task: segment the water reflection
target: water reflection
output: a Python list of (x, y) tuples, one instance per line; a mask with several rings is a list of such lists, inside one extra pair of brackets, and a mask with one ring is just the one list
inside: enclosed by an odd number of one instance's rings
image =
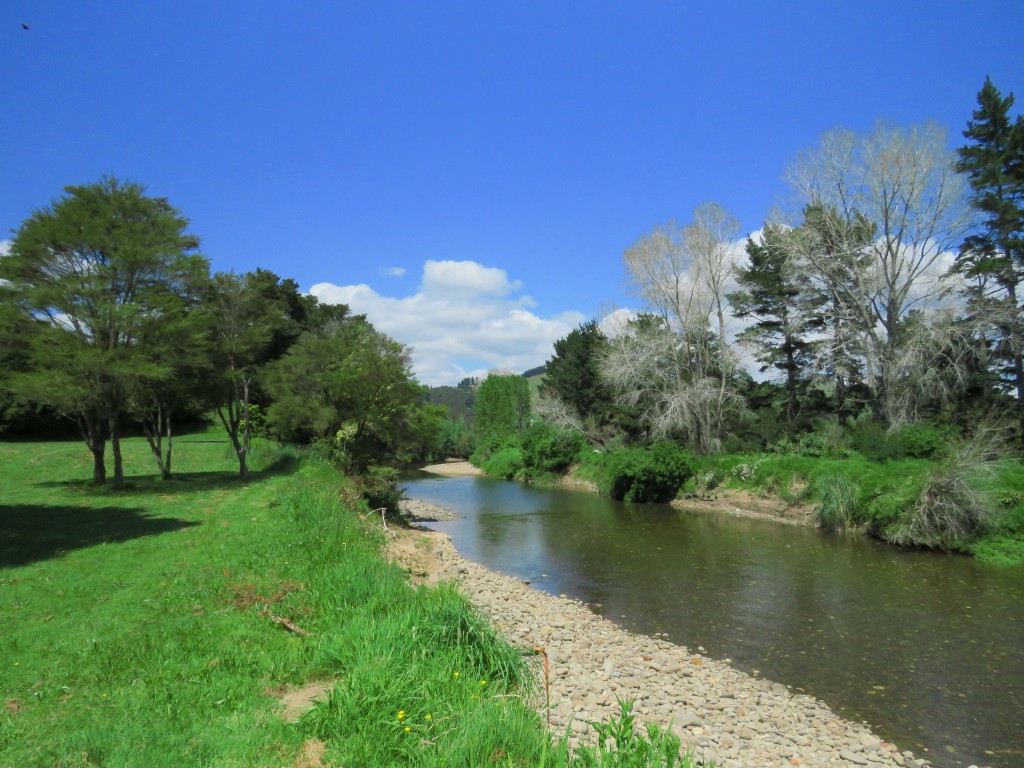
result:
[(451, 507), (467, 517), (434, 526), (450, 534), (462, 555), (556, 594), (565, 593), (589, 603), (625, 627), (647, 633), (661, 631), (688, 647), (703, 646), (709, 654), (820, 697), (849, 718), (868, 721), (880, 734), (930, 757), (937, 766), (977, 764), (1005, 766), (1024, 765), (1024, 572), (984, 566), (967, 558), (898, 551), (862, 537), (844, 537), (763, 522), (651, 505), (624, 505), (584, 493), (540, 490), (527, 486), (472, 477), (410, 480), (406, 494)]

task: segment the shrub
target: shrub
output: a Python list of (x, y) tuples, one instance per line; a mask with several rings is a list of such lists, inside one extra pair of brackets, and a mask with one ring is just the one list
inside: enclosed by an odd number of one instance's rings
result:
[(910, 457), (919, 458), (931, 458), (941, 454), (948, 448), (953, 437), (952, 430), (947, 426), (939, 426), (927, 423), (908, 424), (899, 429), (893, 436), (903, 454)]
[(854, 426), (851, 433), (851, 441), (853, 448), (872, 461), (882, 463), (903, 458), (904, 450), (898, 438), (888, 432), (880, 422), (868, 421)]
[(851, 527), (857, 515), (859, 489), (857, 484), (846, 475), (837, 473), (824, 476), (816, 480), (815, 492), (819, 499), (817, 514), (819, 524), (829, 530), (844, 531)]
[(628, 448), (601, 455), (600, 466), (595, 478), (600, 491), (614, 498), (630, 502), (664, 502), (674, 498), (687, 479), (695, 474), (696, 462), (692, 454), (675, 443), (664, 441), (654, 444), (650, 449)]
[(962, 549), (982, 531), (997, 526), (1002, 513), (985, 489), (1001, 463), (998, 454), (997, 435), (985, 430), (973, 438), (961, 443), (948, 459), (939, 464), (927, 479), (919, 497), (896, 522), (887, 527), (883, 533), (884, 538), (899, 545), (920, 545), (943, 549)]
[(392, 512), (397, 512), (403, 492), (398, 484), (398, 471), (392, 467), (370, 466), (356, 481), (356, 487), (371, 509), (385, 508)]
[(523, 450), (518, 447), (506, 447), (492, 454), (483, 464), (482, 469), (488, 476), (510, 479), (520, 477), (524, 474), (526, 467), (524, 460)]
[(521, 440), (523, 459), (529, 474), (563, 473), (577, 458), (585, 445), (585, 438), (579, 432), (560, 429), (544, 423), (535, 423), (523, 434)]

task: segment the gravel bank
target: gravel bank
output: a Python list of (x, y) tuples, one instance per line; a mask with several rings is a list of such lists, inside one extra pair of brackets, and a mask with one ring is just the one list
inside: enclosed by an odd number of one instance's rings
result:
[(495, 573), (462, 558), (446, 536), (432, 531), (406, 531), (403, 535), (418, 538), (417, 547), (429, 551), (435, 561), (429, 581), (455, 579), (472, 602), (485, 611), (515, 645), (544, 648), (550, 663), (550, 725), (558, 735), (570, 730), (572, 744), (595, 739), (588, 721), (603, 720), (618, 712), (617, 697), (637, 699), (634, 710), (642, 721), (672, 728), (703, 764), (712, 762), (724, 768), (802, 766), (892, 766), (918, 768), (931, 764), (874, 736), (864, 725), (841, 719), (823, 703), (809, 696), (792, 694), (785, 686), (754, 677), (661, 638), (633, 634), (592, 613), (583, 603), (533, 590), (521, 580)]

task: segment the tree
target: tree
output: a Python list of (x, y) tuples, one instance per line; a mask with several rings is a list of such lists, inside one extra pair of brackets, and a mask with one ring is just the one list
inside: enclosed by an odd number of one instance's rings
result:
[(475, 427), (477, 435), (477, 447), (487, 453), (498, 443), (509, 436), (525, 430), (529, 423), (530, 413), (530, 391), (528, 381), (519, 375), (501, 375), (492, 373), (483, 380), (478, 389), (474, 410)]
[(196, 252), (198, 238), (185, 232), (189, 222), (164, 199), (147, 197), (143, 186), (107, 177), (96, 184), (65, 187), (65, 196), (36, 211), (17, 231), (8, 256), (0, 260), (0, 277), (9, 281), (19, 307), (40, 323), (39, 333), (33, 335), (30, 355), (32, 372), (18, 378), (16, 387), (26, 399), (48, 404), (75, 421), (94, 458), (93, 481), (100, 484), (106, 480), (105, 447), (109, 435), (114, 457), (114, 481), (120, 486), (124, 478), (120, 445), (121, 419), (135, 390), (146, 382), (163, 381), (173, 376), (173, 371), (144, 340), (156, 338), (186, 310), (187, 299), (208, 274), (208, 261)]
[[(952, 157), (945, 145), (945, 133), (938, 125), (931, 123), (902, 129), (879, 124), (871, 134), (859, 135), (841, 129), (827, 133), (816, 148), (803, 154), (790, 170), (790, 177), (807, 205), (830, 214), (818, 223), (827, 229), (824, 240), (839, 243), (844, 250), (836, 252), (827, 247), (809, 249), (806, 258), (840, 301), (842, 311), (856, 330), (866, 377), (879, 416), (893, 428), (911, 417), (901, 406), (900, 389), (914, 373), (900, 369), (906, 345), (914, 341), (905, 323), (910, 311), (921, 310), (925, 315), (938, 308), (951, 289), (945, 275), (944, 261), (963, 239), (969, 220), (962, 180), (953, 171)], [(873, 240), (859, 247), (847, 234), (861, 220), (873, 229)]]
[(799, 247), (794, 247), (794, 241), (805, 233), (776, 225), (765, 225), (760, 243), (749, 237), (746, 248), (750, 264), (736, 268), (736, 279), (742, 290), (727, 295), (735, 317), (755, 319), (754, 323), (743, 330), (736, 339), (750, 344), (757, 350), (756, 359), (762, 363), (761, 372), (774, 368), (784, 373), (786, 396), (785, 420), (787, 432), (792, 432), (813, 364), (816, 347), (811, 335), (819, 331), (824, 321), (820, 311), (825, 298), (820, 291), (810, 290), (799, 257)]
[(546, 364), (546, 376), (540, 387), (538, 411), (545, 420), (557, 426), (578, 431), (595, 443), (605, 445), (618, 430), (616, 422), (621, 420), (622, 415), (615, 403), (615, 394), (602, 379), (600, 372), (600, 360), (609, 343), (595, 319), (582, 324), (554, 344), (554, 355)]
[(175, 416), (182, 408), (202, 402), (210, 372), (208, 316), (197, 310), (201, 297), (199, 293), (183, 298), (182, 311), (175, 313), (140, 339), (140, 344), (166, 367), (168, 375), (160, 377), (151, 377), (141, 380), (129, 396), (128, 410), (140, 424), (162, 478), (169, 479), (172, 473), (173, 443), (173, 428)]
[[(661, 321), (659, 328), (634, 327), (633, 332), (617, 340), (604, 358), (602, 373), (628, 408), (636, 408), (642, 400), (649, 404), (643, 409), (653, 436), (681, 434), (695, 451), (705, 453), (718, 449), (729, 413), (743, 407), (735, 388), (736, 358), (728, 344), (726, 322), (733, 267), (732, 243), (738, 230), (738, 222), (720, 206), (709, 202), (695, 209), (693, 222), (681, 228), (671, 223), (643, 236), (624, 253), (623, 260), (635, 292)], [(664, 369), (653, 379), (644, 378), (655, 374), (656, 369)]]
[(973, 312), (992, 317), (997, 335), (996, 352), (1006, 363), (1004, 376), (1015, 391), (1019, 433), (1024, 440), (1024, 363), (1021, 358), (1024, 345), (1024, 319), (1021, 314), (1018, 287), (1024, 277), (1024, 116), (1009, 117), (1014, 101), (1013, 93), (1004, 97), (987, 77), (978, 95), (978, 107), (963, 134), (970, 142), (957, 150), (956, 170), (965, 175), (971, 188), (971, 204), (982, 215), (978, 226), (965, 238), (955, 268), (977, 281), (968, 292), (968, 300)]
[(260, 379), (273, 400), (266, 413), (271, 429), (287, 439), (328, 443), (347, 471), (361, 473), (374, 465), (401, 463), (423, 454), (437, 433), (443, 408), (422, 402), (426, 389), (412, 377), (409, 350), (378, 331), (361, 315), (337, 322), (320, 333), (305, 331), (283, 357), (266, 365)]

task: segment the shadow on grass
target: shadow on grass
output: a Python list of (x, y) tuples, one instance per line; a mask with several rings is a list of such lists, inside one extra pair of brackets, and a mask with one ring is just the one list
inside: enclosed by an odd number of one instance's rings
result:
[(241, 480), (237, 471), (185, 472), (174, 472), (169, 480), (163, 480), (157, 474), (127, 476), (123, 488), (116, 488), (110, 480), (104, 486), (95, 486), (89, 481), (81, 479), (37, 482), (36, 486), (47, 488), (77, 488), (88, 489), (90, 495), (99, 496), (107, 495), (120, 496), (139, 494), (167, 494), (227, 489), (260, 482), (274, 476), (293, 474), (301, 463), (300, 457), (291, 452), (282, 452), (270, 465), (258, 471), (250, 471), (246, 480)]
[(27, 505), (0, 505), (0, 567), (16, 567), (57, 557), (71, 550), (89, 547), (104, 543), (115, 543), (192, 527), (199, 523), (173, 518), (149, 516), (140, 508), (58, 506), (25, 504)]

